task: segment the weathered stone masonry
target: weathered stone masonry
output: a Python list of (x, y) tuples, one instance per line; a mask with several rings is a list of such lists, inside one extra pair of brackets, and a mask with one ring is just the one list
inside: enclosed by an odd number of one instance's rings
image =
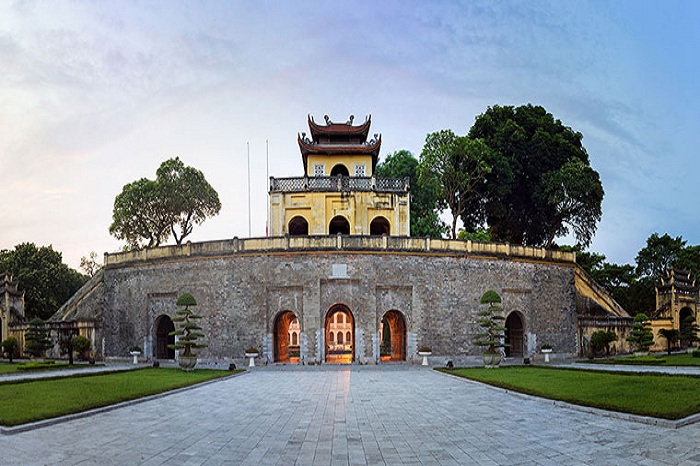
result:
[(384, 312), (399, 310), (406, 320), (407, 354), (410, 360), (419, 345), (431, 345), (434, 356), (458, 360), (481, 353), (473, 344), (480, 296), (489, 288), (501, 293), (506, 314), (518, 312), (524, 323), (524, 353), (532, 353), (545, 342), (553, 345), (559, 353), (577, 354), (577, 332), (575, 267), (571, 255), (538, 249), (451, 241), (432, 241), (417, 238), (309, 237), (291, 240), (305, 243), (298, 249), (286, 238), (237, 240), (168, 247), (148, 252), (108, 255), (104, 272), (104, 297), (103, 316), (105, 356), (123, 356), (132, 344), (142, 345), (147, 356), (154, 356), (155, 320), (161, 315), (175, 316), (175, 300), (180, 293), (188, 291), (196, 297), (209, 347), (199, 353), (203, 360), (218, 361), (241, 360), (245, 347), (254, 346), (262, 349), (264, 358), (273, 360), (273, 337), (275, 317), (282, 311), (292, 310), (299, 319), (302, 334), (300, 356), (305, 363), (318, 363), (324, 360), (323, 330), (326, 313), (334, 304), (343, 303), (352, 313), (355, 323), (355, 361), (372, 364), (379, 360), (378, 329)]

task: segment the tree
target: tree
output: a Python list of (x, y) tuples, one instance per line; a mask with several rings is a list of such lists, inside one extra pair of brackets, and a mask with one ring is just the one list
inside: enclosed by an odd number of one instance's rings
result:
[(207, 218), (219, 213), (221, 204), (217, 193), (207, 181), (201, 171), (185, 165), (178, 157), (164, 161), (156, 172), (156, 181), (143, 178), (124, 186), (122, 191), (115, 199), (112, 223), (108, 231), (118, 239), (125, 240), (130, 248), (152, 248), (158, 246), (169, 238), (172, 233), (177, 244), (182, 244), (183, 239), (191, 233), (195, 224), (200, 224)]
[(643, 313), (639, 313), (634, 318), (631, 330), (627, 340), (634, 345), (638, 351), (647, 351), (653, 344), (654, 339), (651, 328), (651, 324), (647, 315)]
[(97, 260), (98, 256), (95, 251), (91, 251), (88, 256), (82, 256), (80, 263), (80, 268), (90, 277), (94, 277), (97, 272), (101, 269), (102, 265)]
[(18, 340), (14, 337), (8, 337), (6, 340), (2, 341), (2, 350), (5, 355), (6, 353), (10, 363), (12, 363), (14, 358), (19, 357), (19, 352), (20, 346)]
[(601, 206), (604, 193), (598, 174), (591, 168), (588, 155), (582, 144), (582, 135), (558, 121), (542, 107), (528, 104), (520, 107), (494, 105), (478, 116), (469, 133), (469, 138), (481, 138), (493, 152), (487, 161), (492, 171), (486, 175), (486, 183), (481, 185), (486, 221), (496, 240), (536, 246), (552, 246), (554, 237), (566, 233), (571, 228), (578, 242), (583, 245), (589, 244), (601, 215)]
[(610, 344), (618, 339), (615, 333), (616, 332), (599, 330), (592, 334), (590, 340), (591, 350), (594, 356), (599, 353), (603, 350), (605, 350), (606, 355), (609, 359), (610, 353)]
[(491, 354), (496, 354), (496, 348), (507, 346), (503, 343), (506, 329), (503, 325), (505, 318), (502, 314), (503, 308), (497, 304), (501, 303), (501, 298), (499, 294), (493, 290), (489, 290), (484, 293), (480, 299), (480, 303), (488, 305), (486, 309), (482, 310), (477, 313), (479, 326), (485, 329), (483, 332), (475, 335), (474, 345), (487, 347), (485, 352)]
[(672, 350), (673, 345), (679, 338), (679, 331), (675, 329), (669, 329), (663, 328), (658, 331), (659, 335), (666, 339), (667, 345), (667, 354), (670, 355)]
[(81, 335), (77, 335), (72, 337), (71, 342), (73, 349), (78, 356), (79, 360), (84, 360), (88, 359), (89, 351), (91, 347), (91, 343), (89, 339)]
[(686, 243), (680, 236), (673, 238), (667, 234), (661, 236), (657, 233), (653, 233), (647, 240), (645, 247), (639, 251), (636, 257), (637, 269), (637, 273), (641, 276), (647, 276), (657, 278), (665, 274), (666, 270), (674, 266)]
[(37, 247), (34, 243), (23, 243), (18, 245), (11, 251), (6, 250), (0, 251), (0, 270), (12, 273), (20, 288), (25, 291), (25, 314), (28, 318), (37, 317), (48, 319), (87, 281), (87, 277), (74, 270), (63, 263), (61, 253), (53, 250), (52, 246)]
[(437, 207), (437, 196), (434, 190), (427, 189), (424, 185), (419, 182), (418, 161), (408, 150), (399, 150), (387, 156), (385, 160), (377, 165), (376, 172), (377, 176), (395, 178), (409, 178), (410, 188), (410, 231), (412, 236), (421, 237), (441, 238), (447, 230), (446, 224), (439, 218)]
[(452, 239), (456, 239), (457, 234), (456, 222), (461, 216), (466, 230), (471, 231), (482, 223), (481, 210), (477, 207), (481, 199), (477, 195), (479, 186), (484, 184), (485, 177), (491, 170), (487, 162), (490, 156), (490, 150), (483, 141), (455, 135), (451, 130), (442, 130), (427, 135), (425, 144), (421, 153), (419, 168), (419, 182), (435, 194), (439, 205), (446, 206), (450, 209), (452, 215), (451, 234)]
[(58, 342), (59, 346), (59, 350), (61, 354), (67, 354), (69, 361), (69, 365), (74, 365), (74, 356), (73, 358), (74, 349), (72, 339), (72, 337), (68, 337), (66, 338), (61, 338)]
[(184, 306), (184, 308), (176, 312), (179, 317), (173, 318), (173, 322), (179, 323), (180, 329), (173, 331), (169, 335), (179, 337), (176, 343), (167, 346), (173, 349), (182, 350), (181, 356), (188, 357), (194, 357), (193, 349), (203, 348), (208, 345), (197, 342), (201, 338), (205, 336), (199, 331), (203, 329), (194, 322), (202, 317), (193, 313), (194, 312), (188, 308), (197, 304), (195, 298), (189, 293), (183, 293), (176, 301), (177, 306)]
[(45, 322), (41, 318), (35, 317), (30, 321), (28, 329), (25, 334), (25, 351), (34, 357), (43, 357), (46, 351), (52, 347), (53, 345), (48, 336), (48, 332), (45, 326)]
[(681, 322), (679, 339), (684, 347), (692, 347), (695, 342), (700, 341), (698, 337), (698, 333), (699, 329), (694, 316), (689, 315)]

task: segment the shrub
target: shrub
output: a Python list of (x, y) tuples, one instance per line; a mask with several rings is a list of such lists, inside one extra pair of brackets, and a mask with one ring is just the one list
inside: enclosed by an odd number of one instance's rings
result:
[(646, 351), (653, 345), (654, 339), (649, 318), (646, 314), (640, 313), (635, 316), (629, 336), (627, 340), (631, 343), (636, 346), (637, 350)]
[(71, 340), (73, 348), (77, 355), (79, 359), (83, 360), (87, 360), (89, 357), (89, 351), (91, 347), (91, 341), (84, 336), (78, 335), (72, 338)]
[(260, 354), (258, 349), (253, 347), (248, 347), (250, 348), (245, 349), (245, 353), (251, 354), (252, 353)]
[(591, 350), (594, 355), (599, 353), (605, 350), (607, 357), (610, 353), (610, 349), (609, 344), (617, 340), (617, 337), (615, 333), (611, 331), (605, 331), (601, 330), (595, 332), (591, 335), (590, 342)]
[(20, 347), (18, 340), (14, 337), (8, 337), (6, 340), (2, 341), (2, 350), (5, 355), (6, 353), (10, 363), (12, 363), (14, 358), (19, 357), (19, 353)]
[(700, 350), (694, 350), (692, 353), (692, 357), (696, 358), (700, 358)]
[(48, 337), (48, 333), (43, 320), (37, 317), (32, 319), (29, 324), (29, 327), (25, 335), (25, 351), (34, 357), (42, 357), (48, 349), (54, 346)]
[(418, 348), (418, 352), (432, 352), (432, 351), (431, 347), (427, 346), (422, 346)]

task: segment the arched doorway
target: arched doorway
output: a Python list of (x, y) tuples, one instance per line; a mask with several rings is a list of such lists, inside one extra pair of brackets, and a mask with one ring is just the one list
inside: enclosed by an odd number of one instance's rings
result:
[(334, 217), (329, 224), (329, 235), (341, 234), (348, 235), (350, 234), (350, 226), (348, 220), (344, 217), (339, 215)]
[(156, 338), (155, 353), (154, 355), (156, 359), (175, 359), (175, 350), (168, 345), (174, 345), (175, 341), (174, 335), (170, 335), (170, 333), (175, 331), (174, 323), (170, 317), (166, 315), (160, 315), (155, 321), (154, 325)]
[(506, 356), (522, 357), (524, 352), (524, 337), (523, 339), (524, 331), (523, 320), (518, 312), (512, 312), (507, 316), (505, 323), (506, 330), (505, 335), (505, 344), (510, 345), (505, 347)]
[(391, 310), (384, 314), (380, 324), (380, 361), (406, 361), (406, 324), (405, 319), (402, 313), (396, 310)]
[(309, 228), (307, 220), (301, 216), (295, 216), (289, 221), (288, 226), (288, 234), (291, 236), (303, 236), (308, 235)]
[(389, 221), (385, 218), (380, 216), (372, 220), (370, 224), (370, 235), (390, 235), (390, 225)]
[(336, 176), (340, 175), (345, 176), (349, 176), (349, 172), (347, 167), (345, 165), (341, 164), (336, 164), (332, 169), (330, 175), (332, 176)]
[(299, 363), (299, 345), (295, 336), (299, 334), (300, 330), (299, 326), (299, 322), (293, 311), (282, 311), (276, 317), (274, 323), (273, 335), (274, 343), (274, 353), (273, 358), (274, 362), (291, 363)]
[(325, 328), (325, 361), (331, 363), (350, 364), (354, 359), (354, 350), (355, 346), (354, 335), (354, 318), (347, 306), (340, 304), (336, 304), (330, 308), (326, 316), (324, 328)]

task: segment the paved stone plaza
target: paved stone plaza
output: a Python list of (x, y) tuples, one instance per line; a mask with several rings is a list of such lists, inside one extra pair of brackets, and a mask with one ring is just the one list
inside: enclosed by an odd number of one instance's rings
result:
[(404, 365), (384, 367), (310, 367), (293, 370), (262, 368), (230, 379), (93, 416), (12, 435), (0, 436), (0, 463), (23, 465), (255, 465), (576, 465), (700, 465), (700, 423), (677, 429), (653, 426), (567, 409), (543, 400), (524, 398), (424, 369)]

